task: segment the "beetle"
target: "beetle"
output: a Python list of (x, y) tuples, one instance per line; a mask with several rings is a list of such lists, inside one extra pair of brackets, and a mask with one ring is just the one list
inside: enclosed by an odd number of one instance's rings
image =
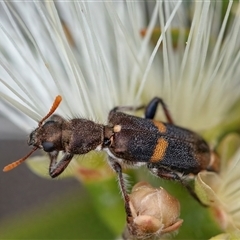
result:
[[(78, 155), (85, 154), (93, 150), (105, 150), (108, 155), (108, 163), (117, 174), (124, 200), (127, 217), (131, 217), (131, 213), (129, 205), (129, 200), (122, 172), (122, 166), (133, 166), (138, 167), (144, 165), (156, 176), (169, 180), (174, 180), (180, 182), (189, 190), (190, 194), (200, 202), (197, 196), (189, 184), (185, 180), (185, 176), (196, 175), (203, 170), (218, 172), (219, 162), (217, 155), (210, 148), (206, 141), (198, 134), (190, 130), (175, 125), (169, 112), (163, 100), (157, 97), (153, 98), (147, 106), (133, 107), (129, 106), (115, 107), (109, 112), (107, 125), (99, 124), (84, 118), (75, 118), (68, 121), (58, 115), (53, 114), (62, 100), (61, 96), (57, 96), (49, 112), (39, 123), (37, 128), (29, 134), (28, 145), (34, 147), (32, 151), (25, 157), (5, 167), (4, 171), (10, 170), (18, 165), (30, 156), (36, 149), (42, 149), (48, 153), (50, 160), (49, 173), (52, 178), (59, 176), (69, 164), (74, 155)], [(159, 104), (161, 105), (168, 122), (163, 122), (154, 120), (155, 115)], [(145, 117), (143, 118), (123, 113), (126, 111), (134, 111), (145, 108)], [(61, 150), (64, 154), (61, 160), (57, 161), (57, 156)]]

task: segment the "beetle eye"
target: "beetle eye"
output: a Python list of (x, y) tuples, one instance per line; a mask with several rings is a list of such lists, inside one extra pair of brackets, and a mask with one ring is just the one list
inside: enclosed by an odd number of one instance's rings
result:
[(51, 152), (55, 150), (54, 144), (51, 142), (43, 142), (42, 144), (44, 151), (49, 152)]

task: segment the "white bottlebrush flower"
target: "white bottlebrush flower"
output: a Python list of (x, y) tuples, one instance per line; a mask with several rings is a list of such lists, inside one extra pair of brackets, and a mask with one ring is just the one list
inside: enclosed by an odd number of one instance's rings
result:
[[(118, 105), (133, 105), (140, 104), (140, 100), (136, 98), (136, 94), (149, 60), (149, 38), (143, 41), (139, 31), (146, 25), (146, 19), (141, 17), (146, 13), (142, 3), (133, 2), (128, 4), (105, 2), (94, 3), (80, 2), (65, 3), (61, 2), (56, 4), (52, 1), (40, 2), (32, 2), (10, 3), (6, 1), (1, 3), (0, 29), (1, 33), (0, 47), (1, 51), (0, 78), (0, 95), (2, 100), (0, 104), (1, 109), (9, 109), (1, 113), (12, 120), (27, 132), (31, 131), (36, 124), (49, 110), (56, 95), (60, 94), (63, 100), (57, 111), (60, 115), (67, 118), (84, 117), (105, 123), (110, 109)], [(9, 105), (10, 103), (24, 114), (14, 111)], [(152, 22), (158, 17), (156, 12)], [(155, 10), (161, 5), (157, 4)]]
[[(108, 111), (115, 105), (131, 105), (149, 101), (154, 96), (160, 96), (164, 99), (178, 124), (198, 130), (206, 129), (215, 125), (223, 120), (233, 103), (238, 99), (239, 53), (239, 29), (238, 6), (229, 1), (225, 16), (221, 16), (221, 2), (197, 2), (190, 6), (180, 1), (162, 3), (157, 1), (151, 14), (151, 19), (147, 19), (147, 10), (144, 4), (135, 2), (119, 3), (102, 2), (94, 3), (80, 2), (66, 3), (60, 2), (55, 5), (52, 1), (40, 2), (25, 2), (11, 4), (6, 1), (1, 3), (1, 18), (0, 23), (1, 37), (0, 41), (1, 57), (1, 98), (7, 101), (1, 102), (1, 109), (5, 108), (6, 102), (15, 106), (22, 112), (37, 122), (46, 112), (57, 94), (61, 94), (64, 100), (57, 112), (65, 117), (80, 116), (105, 121)], [(1, 112), (27, 131), (36, 124), (17, 113), (10, 110)], [(154, 50), (151, 55), (151, 44), (149, 40), (154, 23), (162, 29), (162, 34), (159, 38)], [(172, 31), (178, 29), (178, 44), (175, 48), (172, 43)], [(150, 21), (148, 34), (143, 39), (140, 35), (140, 31), (145, 28), (148, 20)], [(63, 28), (63, 23), (70, 34), (71, 40), (70, 45)], [(236, 16), (229, 21), (230, 14)], [(186, 40), (186, 30), (190, 32)], [(189, 23), (192, 14), (191, 26)]]
[[(0, 78), (1, 90), (0, 88), (1, 106), (3, 108), (10, 104), (20, 110), (24, 115), (18, 113), (8, 106), (9, 110), (2, 113), (11, 119), (23, 129), (28, 132), (37, 125), (35, 121), (39, 121), (48, 111), (56, 95), (60, 94), (63, 100), (56, 112), (65, 118), (84, 117), (105, 123), (110, 109), (119, 105), (138, 105), (143, 103), (142, 94), (147, 87), (151, 96), (158, 95), (153, 84), (158, 77), (158, 73), (154, 75), (154, 69), (150, 68), (153, 63), (153, 59), (159, 46), (163, 39), (159, 36), (159, 43), (152, 54), (150, 39), (151, 31), (159, 20), (158, 16), (163, 10), (163, 3), (157, 2), (154, 6), (151, 17), (147, 23), (145, 4), (136, 2), (118, 3), (105, 2), (93, 3), (86, 2), (60, 3), (55, 4), (51, 1), (39, 2), (10, 3), (6, 2), (1, 2), (1, 15), (0, 28), (2, 37), (0, 41), (1, 55)], [(166, 20), (160, 19), (161, 26), (167, 31), (170, 27), (178, 10), (181, 9), (181, 2), (177, 2), (168, 6), (169, 10)], [(144, 39), (140, 33), (141, 29), (145, 28), (149, 23), (149, 32)]]
[[(157, 1), (153, 3), (146, 3), (139, 1), (114, 2), (104, 1), (97, 2), (83, 1), (62, 2), (44, 1), (30, 1), (16, 2), (2, 1), (0, 7), (0, 103), (1, 113), (27, 132), (31, 131), (36, 124), (48, 111), (56, 95), (60, 94), (64, 100), (56, 112), (65, 118), (82, 117), (91, 119), (106, 124), (108, 111), (115, 106), (122, 105), (137, 105), (146, 104), (155, 96), (163, 97), (177, 124), (197, 131), (208, 130), (230, 119), (228, 113), (239, 98), (240, 54), (240, 20), (239, 15), (240, 11), (239, 2), (231, 0), (227, 2), (215, 1)], [(155, 43), (150, 40), (154, 29), (158, 29), (159, 34)], [(159, 111), (158, 119), (165, 120)], [(141, 31), (147, 29), (146, 35), (142, 36)], [(173, 38), (176, 32), (177, 39)]]
[[(1, 98), (12, 104), (35, 121), (39, 120), (47, 111), (56, 95), (61, 94), (64, 100), (58, 112), (65, 117), (81, 116), (106, 121), (106, 115), (111, 108), (118, 104), (133, 103), (135, 99), (136, 85), (139, 80), (139, 75), (131, 73), (131, 70), (143, 70), (147, 63), (140, 58), (137, 46), (141, 48), (141, 36), (137, 33), (141, 25), (136, 26), (132, 24), (141, 24), (140, 14), (137, 10), (142, 11), (139, 4), (134, 4), (137, 9), (131, 14), (132, 9), (127, 9), (127, 6), (117, 4), (119, 13), (115, 12), (115, 5), (107, 2), (90, 4), (80, 2), (55, 4), (49, 0), (45, 2), (7, 3), (1, 3), (1, 62)], [(70, 45), (63, 29), (63, 22), (71, 37), (72, 41)], [(29, 119), (23, 127), (29, 132)], [(18, 122), (20, 116), (16, 115), (14, 119)], [(146, 52), (145, 46), (142, 52)], [(125, 94), (127, 89), (129, 94)]]

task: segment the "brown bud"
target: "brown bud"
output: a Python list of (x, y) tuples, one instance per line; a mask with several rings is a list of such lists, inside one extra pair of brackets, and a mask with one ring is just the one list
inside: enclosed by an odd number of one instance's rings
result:
[(132, 192), (129, 196), (130, 198), (130, 206), (132, 214), (132, 218), (128, 219), (127, 230), (125, 233), (125, 239), (151, 239), (159, 237), (165, 234), (170, 233), (176, 232), (182, 224), (183, 220), (179, 219), (180, 211), (180, 206), (179, 201), (162, 188), (154, 188), (149, 184), (144, 182), (140, 182), (133, 187)]

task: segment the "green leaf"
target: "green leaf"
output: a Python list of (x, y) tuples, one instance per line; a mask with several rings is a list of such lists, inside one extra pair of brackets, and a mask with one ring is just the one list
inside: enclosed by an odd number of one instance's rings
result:
[(51, 202), (43, 203), (43, 206), (36, 209), (30, 209), (26, 212), (24, 212), (1, 222), (0, 233), (0, 239), (77, 239), (114, 239), (114, 233), (104, 223), (97, 213), (93, 205), (90, 197), (83, 192), (79, 189), (72, 193), (61, 197), (58, 199), (53, 199)]

